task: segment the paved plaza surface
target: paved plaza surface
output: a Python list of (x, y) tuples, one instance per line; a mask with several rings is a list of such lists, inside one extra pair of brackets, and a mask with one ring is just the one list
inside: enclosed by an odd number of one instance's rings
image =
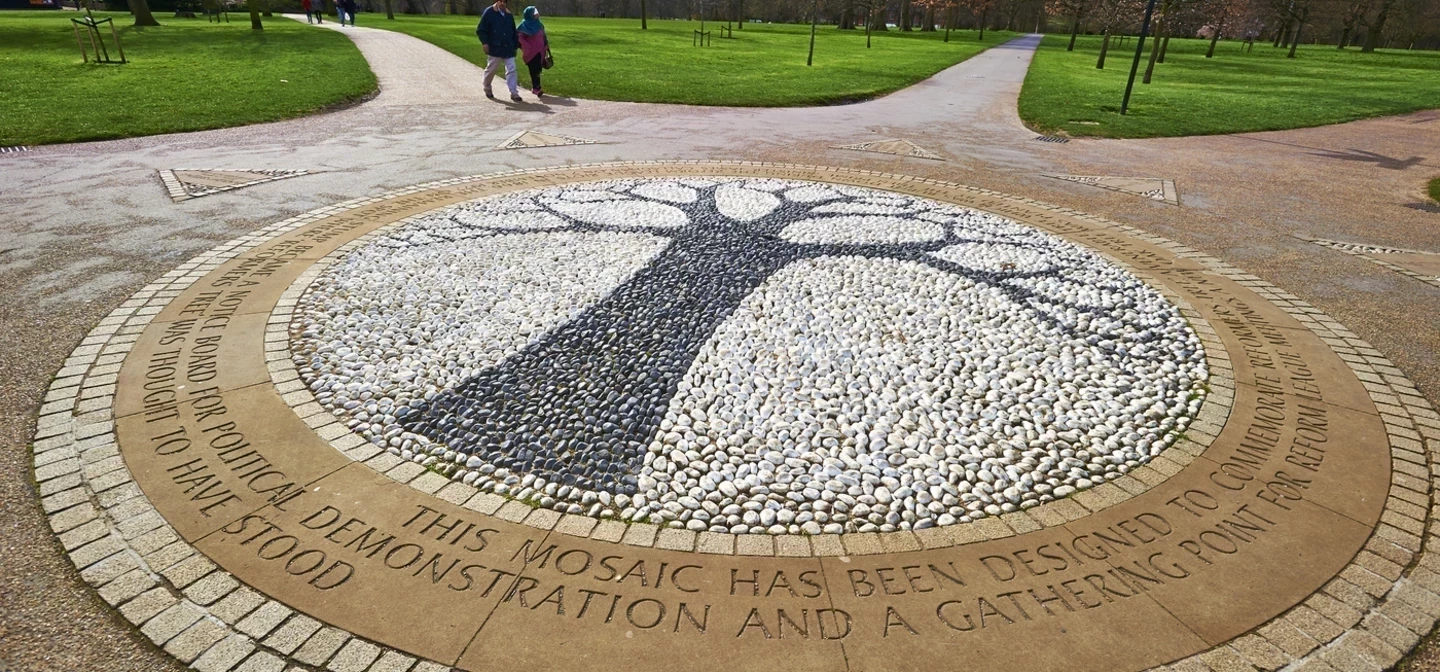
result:
[[(703, 669), (763, 668), (776, 655), (803, 669), (947, 669), (965, 661), (1006, 668), (1377, 669), (1412, 647), (1440, 614), (1440, 574), (1424, 537), (1440, 387), (1439, 215), (1408, 207), (1440, 167), (1440, 115), (1433, 111), (1313, 129), (1199, 138), (1041, 142), (1015, 116), (1015, 99), (1039, 36), (1004, 43), (911, 88), (865, 104), (805, 109), (697, 108), (529, 97), (520, 104), (484, 99), (475, 66), (407, 35), (345, 27), (370, 61), (382, 90), (367, 103), (310, 118), (234, 129), (47, 148), (3, 157), (3, 414), (0, 669), (484, 669), (522, 663), (563, 670), (617, 657)], [(399, 335), (417, 327), (438, 338), (423, 346)], [(603, 445), (603, 461), (571, 447)], [(1053, 459), (1033, 448), (1067, 444)]]

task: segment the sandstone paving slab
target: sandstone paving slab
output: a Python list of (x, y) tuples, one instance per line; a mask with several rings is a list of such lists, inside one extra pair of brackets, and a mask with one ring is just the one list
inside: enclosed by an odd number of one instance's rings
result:
[[(837, 609), (854, 616), (854, 633), (844, 641), (851, 669), (947, 670), (960, 661), (993, 669), (1145, 669), (1172, 659), (1172, 649), (1204, 647), (1200, 638), (1119, 572), (1108, 566), (1103, 556), (1125, 543), (1145, 545), (1129, 532), (1113, 527), (1103, 530), (1114, 542), (1098, 541), (1089, 528), (1079, 535), (1067, 527), (1055, 527), (1011, 538), (913, 554), (822, 559)], [(1127, 523), (1158, 548), (1151, 521), (1131, 519)], [(1142, 564), (1150, 553), (1137, 553)]]
[[(147, 411), (151, 417), (171, 413), (175, 407), (192, 401), (204, 390), (231, 391), (268, 381), (262, 344), (268, 317), (265, 313), (253, 312), (242, 314), (212, 314), (193, 317), (186, 315), (174, 322), (152, 323), (154, 337), (139, 339), (119, 374), (113, 412), (117, 418)], [(218, 308), (204, 312), (217, 313), (239, 305), (223, 299)]]
[[(1207, 461), (1209, 488), (1233, 489), (1261, 496), (1274, 507), (1280, 509), (1298, 498), (1355, 521), (1376, 520), (1384, 507), (1392, 472), (1389, 458), (1374, 447), (1388, 445), (1385, 425), (1378, 416), (1293, 395), (1267, 394), (1243, 384), (1237, 388), (1234, 416), (1201, 457)], [(1274, 458), (1277, 468), (1267, 471), (1256, 464)]]
[[(1225, 466), (1202, 458), (1146, 494), (1065, 526), (1086, 539), (1095, 555), (1102, 555), (1121, 581), (1151, 597), (1210, 645), (1221, 644), (1251, 629), (1243, 624), (1267, 621), (1293, 606), (1293, 595), (1308, 595), (1321, 587), (1352, 560), (1354, 549), (1370, 535), (1368, 526), (1302, 498), (1308, 493), (1285, 480), (1296, 469), (1279, 461), (1264, 478), (1244, 483), (1226, 481)], [(1373, 483), (1371, 492), (1383, 489), (1386, 479)]]
[(333, 449), (263, 384), (230, 391), (206, 393), (202, 398), (175, 406), (170, 414), (134, 414), (118, 420), (116, 432), (127, 465), (151, 501), (183, 538), (194, 541), (262, 507), (273, 506), (301, 494), (309, 483), (348, 464), (351, 460)]
[[(347, 630), (431, 660), (452, 661), (458, 657), (493, 608), (510, 590), (525, 564), (515, 554), (545, 540), (544, 532), (482, 516), (410, 489), (363, 465), (352, 464), (310, 485), (303, 495), (282, 506), (260, 508), (207, 535), (196, 546), (249, 585), (268, 594), (286, 595), (288, 605), (327, 623), (343, 623)], [(366, 608), (361, 605), (387, 605), (383, 608)]]
[(850, 616), (833, 609), (818, 559), (767, 558), (676, 553), (650, 548), (627, 547), (594, 540), (554, 535), (546, 539), (545, 555), (531, 561), (515, 593), (502, 600), (456, 665), (464, 670), (530, 664), (566, 670), (621, 657), (636, 666), (757, 670), (773, 669), (776, 655), (784, 657), (786, 669), (829, 670), (845, 668), (844, 645), (851, 629)]

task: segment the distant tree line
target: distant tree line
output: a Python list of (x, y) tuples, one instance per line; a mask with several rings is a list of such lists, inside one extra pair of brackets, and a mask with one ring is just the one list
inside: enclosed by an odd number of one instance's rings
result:
[[(815, 16), (821, 24), (874, 32), (891, 31), (948, 31), (952, 29), (1063, 32), (1075, 37), (1082, 33), (1104, 36), (1097, 67), (1103, 67), (1111, 44), (1138, 32), (1146, 0), (514, 0), (523, 4), (537, 3), (544, 15), (664, 20), (701, 18), (733, 22), (740, 31), (749, 22), (808, 23)], [(1158, 0), (1151, 33), (1157, 37), (1149, 61), (1163, 63), (1170, 37), (1203, 37), (1214, 43), (1221, 39), (1268, 43), (1273, 48), (1285, 48), (1293, 58), (1298, 44), (1324, 44), (1367, 52), (1380, 48), (1409, 49), (1440, 49), (1440, 0)], [(358, 0), (363, 11), (402, 14), (479, 14), (492, 0)], [(149, 0), (149, 6), (159, 12), (233, 0)], [(298, 11), (299, 0), (250, 0), (274, 11)], [(115, 9), (144, 4), (146, 0), (106, 0)], [(334, 0), (318, 0), (331, 7)]]

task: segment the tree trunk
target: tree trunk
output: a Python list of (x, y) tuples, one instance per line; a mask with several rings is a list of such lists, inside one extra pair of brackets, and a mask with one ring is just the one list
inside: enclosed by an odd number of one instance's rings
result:
[(851, 30), (855, 28), (854, 13), (854, 0), (847, 0), (840, 17), (839, 26), (840, 30)]
[(867, 50), (871, 48), (872, 15), (874, 10), (867, 8), (866, 12), (865, 23), (866, 45)]
[(1097, 62), (1096, 69), (1104, 69), (1105, 62), (1108, 51), (1110, 45), (1111, 37), (1108, 27), (1104, 32), (1101, 48)]
[(1215, 27), (1206, 53), (1205, 58), (1209, 59), (1213, 57), (1219, 37), (1223, 28), (1224, 23), (1223, 18)]
[(647, 13), (648, 15), (647, 9), (646, 0), (640, 0), (641, 26), (642, 30), (648, 30)]
[(1288, 59), (1295, 59), (1296, 53), (1305, 22), (1308, 17), (1308, 3), (1302, 10), (1295, 29), (1295, 33), (1287, 56)]
[(952, 4), (947, 9), (945, 23), (945, 33), (944, 42), (948, 43), (955, 21), (956, 7)]
[(1170, 38), (1169, 34), (1160, 39), (1160, 47), (1158, 59), (1158, 63), (1164, 64), (1168, 50), (1168, 45)]
[(1342, 35), (1338, 42), (1337, 49), (1341, 50), (1345, 49), (1347, 43), (1350, 37), (1351, 32), (1353, 29), (1351, 25), (1346, 25), (1343, 29)]
[(1074, 18), (1072, 24), (1072, 28), (1069, 42), (1067, 47), (1067, 51), (1073, 52), (1077, 39), (1081, 20), (1081, 16), (1078, 12)]
[(988, 12), (988, 5), (982, 12), (979, 24), (979, 33), (978, 40), (983, 42)]
[(1163, 14), (1156, 22), (1157, 28), (1155, 32), (1158, 38), (1152, 41), (1152, 46), (1147, 67), (1142, 80), (1143, 85), (1151, 83), (1155, 66), (1158, 58), (1160, 40), (1158, 36), (1163, 28), (1165, 18)]
[(810, 29), (809, 48), (809, 52), (807, 56), (807, 67), (812, 66), (816, 32), (818, 20), (819, 1), (815, 0), (812, 7), (812, 19)]
[(263, 25), (259, 5), (259, 0), (247, 0), (246, 4), (251, 22), (251, 26), (252, 30), (263, 30)]
[(912, 4), (911, 0), (901, 0), (901, 9), (900, 18), (901, 30), (904, 32), (910, 32), (912, 29)]
[(927, 6), (923, 15), (923, 24), (921, 28), (922, 32), (935, 32), (935, 9), (934, 5)]
[(145, 27), (153, 27), (161, 25), (154, 17), (148, 5), (148, 0), (130, 0), (129, 7), (135, 19), (133, 25)]
[(1383, 27), (1387, 17), (1387, 13), (1383, 10), (1375, 22), (1369, 26), (1362, 49), (1362, 53), (1373, 53), (1379, 45), (1382, 35)]

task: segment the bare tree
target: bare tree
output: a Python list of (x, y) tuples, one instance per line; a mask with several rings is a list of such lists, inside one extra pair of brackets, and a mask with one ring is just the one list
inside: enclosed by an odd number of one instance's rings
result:
[(1376, 12), (1372, 15), (1366, 16), (1362, 19), (1362, 23), (1367, 29), (1364, 44), (1362, 48), (1362, 53), (1373, 53), (1378, 46), (1382, 37), (1384, 28), (1391, 12), (1397, 4), (1399, 0), (1376, 0), (1373, 7)]
[(1205, 58), (1213, 58), (1217, 43), (1233, 19), (1243, 11), (1246, 0), (1210, 0), (1205, 5), (1210, 23), (1206, 28), (1210, 30), (1210, 39)]
[(1082, 20), (1094, 5), (1094, 0), (1048, 0), (1046, 7), (1048, 13), (1067, 16), (1071, 19), (1070, 39), (1066, 51), (1073, 51), (1076, 43)]
[(853, 0), (853, 5), (857, 11), (863, 12), (864, 16), (863, 23), (865, 28), (866, 42), (866, 49), (871, 48), (871, 34), (875, 23), (873, 15), (878, 11), (882, 14), (881, 25), (883, 31), (883, 12), (886, 5), (885, 0)]
[(1341, 16), (1342, 24), (1342, 32), (1337, 44), (1337, 49), (1343, 50), (1349, 43), (1353, 35), (1357, 34), (1357, 28), (1362, 18), (1367, 13), (1372, 0), (1346, 0), (1343, 4)]
[(1287, 58), (1291, 59), (1295, 58), (1302, 31), (1303, 31), (1310, 12), (1311, 0), (1297, 0), (1298, 4), (1300, 5), (1296, 19), (1294, 32), (1289, 50), (1287, 54)]
[(961, 4), (970, 10), (973, 15), (977, 17), (977, 26), (979, 31), (978, 40), (983, 41), (989, 15), (992, 8), (994, 7), (996, 0), (960, 0)]
[(1172, 5), (1174, 0), (1163, 0), (1157, 17), (1154, 22), (1154, 39), (1151, 45), (1151, 50), (1147, 66), (1142, 79), (1142, 84), (1148, 84), (1152, 82), (1154, 71), (1158, 58), (1162, 32), (1166, 27), (1165, 23), (1168, 16), (1168, 11)]
[(1096, 8), (1101, 18), (1102, 42), (1095, 69), (1104, 69), (1106, 60), (1113, 35), (1115, 29), (1136, 20), (1136, 15), (1143, 6), (1143, 0), (1100, 0)]

